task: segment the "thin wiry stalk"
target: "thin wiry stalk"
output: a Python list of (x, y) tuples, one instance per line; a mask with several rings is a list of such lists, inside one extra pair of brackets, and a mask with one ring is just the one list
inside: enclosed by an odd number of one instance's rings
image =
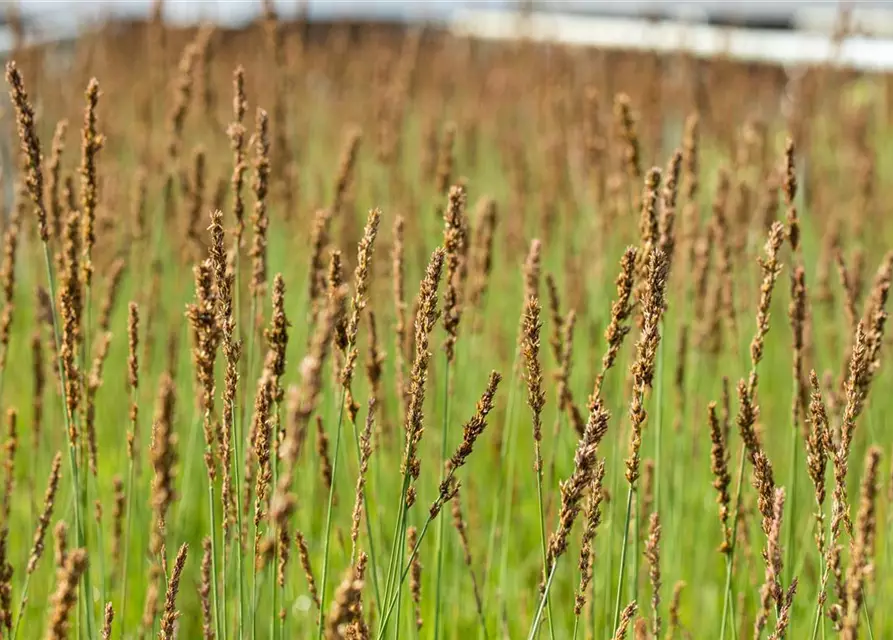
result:
[(322, 574), (320, 586), (320, 594), (321, 604), (318, 617), (318, 638), (323, 639), (325, 618), (326, 590), (329, 567), (329, 558), (332, 518), (334, 505), (335, 480), (340, 457), (340, 452), (342, 436), (342, 426), (345, 402), (346, 388), (342, 387), (340, 394), (339, 409), (336, 431), (336, 436), (333, 461), (332, 480), (329, 488), (324, 533), (324, 545)]
[(616, 591), (616, 595), (612, 628), (612, 633), (617, 629), (620, 619), (621, 605), (623, 597), (623, 589), (625, 573), (625, 565), (628, 546), (628, 540), (630, 524), (632, 503), (634, 488), (630, 484), (628, 491), (626, 506), (626, 512), (624, 522), (623, 538), (621, 548), (620, 567), (618, 571), (618, 586)]
[[(435, 584), (435, 601), (434, 634), (435, 640), (440, 637), (440, 624), (442, 596), (442, 576), (445, 551), (445, 518), (441, 518), (438, 527), (436, 545), (436, 554), (437, 560)], [(441, 476), (441, 482), (445, 471), (444, 467), (448, 454), (448, 440), (447, 436), (450, 417), (450, 388), (451, 358), (445, 353), (444, 360), (443, 407), (443, 417), (441, 425), (441, 463), (442, 467)]]
[[(730, 547), (726, 557), (726, 573), (722, 614), (720, 639), (724, 640), (729, 617), (734, 617), (731, 611), (733, 605), (731, 584), (734, 565), (734, 556), (737, 545), (737, 527), (740, 514), (741, 500), (745, 462), (746, 446), (742, 444), (739, 460), (734, 503), (735, 507), (731, 529)], [(733, 634), (737, 632), (733, 619), (732, 629)]]

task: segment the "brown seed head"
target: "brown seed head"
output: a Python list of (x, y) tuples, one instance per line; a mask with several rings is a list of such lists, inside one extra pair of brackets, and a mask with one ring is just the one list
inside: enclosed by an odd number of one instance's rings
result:
[(359, 243), (357, 261), (354, 277), (354, 293), (351, 303), (351, 311), (348, 317), (345, 332), (346, 345), (347, 349), (345, 363), (341, 373), (341, 383), (349, 393), (358, 354), (357, 339), (360, 317), (366, 305), (371, 272), (370, 273), (374, 245), (380, 222), (381, 210), (372, 208), (369, 213), (363, 237)]
[(159, 388), (154, 415), (150, 458), (154, 473), (152, 483), (151, 503), (153, 511), (154, 520), (151, 533), (150, 550), (153, 555), (159, 555), (164, 540), (167, 512), (176, 495), (174, 484), (174, 468), (177, 462), (177, 455), (176, 451), (177, 437), (173, 430), (175, 403), (175, 385), (168, 374), (162, 374), (159, 384)]
[(711, 470), (714, 476), (713, 485), (717, 492), (716, 500), (719, 506), (719, 514), (723, 537), (720, 549), (723, 552), (729, 552), (731, 548), (731, 532), (728, 523), (730, 499), (729, 491), (730, 477), (728, 469), (728, 452), (725, 438), (716, 413), (716, 404), (712, 402), (708, 405), (708, 413), (710, 428), (710, 435), (712, 444), (711, 451)]
[(93, 270), (92, 259), (92, 250), (96, 240), (94, 228), (98, 201), (98, 188), (96, 158), (104, 143), (104, 136), (98, 133), (96, 127), (97, 122), (96, 111), (100, 94), (98, 81), (93, 77), (89, 82), (85, 95), (86, 104), (82, 134), (82, 157), (79, 171), (81, 178), (81, 206), (83, 217), (83, 238), (82, 242), (83, 254), (82, 266), (84, 287), (90, 288)]
[(59, 482), (62, 456), (58, 451), (53, 460), (44, 500), (44, 505), (35, 532), (26, 570), (29, 575), (33, 573), (44, 550), (44, 542), (47, 530), (49, 526), (55, 504), (55, 500)]
[(53, 608), (50, 617), (50, 621), (46, 636), (47, 640), (65, 640), (68, 636), (69, 623), (68, 618), (73, 608), (77, 605), (78, 591), (78, 586), (80, 579), (87, 567), (87, 551), (79, 548), (68, 554), (64, 566), (57, 574), (56, 590), (52, 598)]
[(410, 374), (409, 399), (404, 423), (406, 435), (406, 449), (402, 472), (410, 475), (413, 481), (418, 478), (420, 471), (420, 463), (418, 457), (418, 445), (424, 432), (423, 410), (428, 368), (430, 358), (429, 345), (429, 338), (438, 317), (437, 304), (437, 291), (441, 278), (445, 254), (442, 248), (438, 247), (432, 255), (420, 287), (417, 302), (418, 309), (415, 321), (415, 356)]
[(465, 253), (467, 241), (463, 219), (466, 202), (465, 188), (460, 185), (450, 187), (448, 204), (444, 216), (444, 248), (446, 256), (446, 265), (443, 319), (444, 328), (447, 334), (444, 346), (448, 361), (453, 361), (461, 312), (461, 303), (460, 299), (462, 258)]
[(47, 243), (49, 238), (46, 210), (44, 204), (43, 174), (41, 168), (41, 156), (40, 141), (37, 133), (34, 112), (23, 83), (21, 75), (14, 61), (9, 61), (6, 66), (6, 80), (10, 88), (9, 93), (15, 109), (22, 154), (22, 164), (25, 181), (29, 194), (34, 205), (37, 219), (39, 236), (42, 242)]
[(180, 615), (176, 608), (176, 599), (178, 594), (181, 576), (186, 560), (188, 545), (184, 543), (179, 549), (175, 561), (172, 573), (169, 579), (165, 599), (165, 604), (160, 626), (159, 640), (173, 640), (175, 637), (175, 624), (177, 619)]
[(250, 252), (252, 259), (252, 269), (251, 290), (256, 299), (260, 299), (265, 295), (267, 283), (267, 229), (269, 223), (266, 200), (269, 187), (270, 167), (270, 144), (268, 126), (268, 117), (265, 110), (258, 108), (256, 119), (254, 175), (252, 185), (255, 197), (255, 205), (252, 217), (253, 237)]

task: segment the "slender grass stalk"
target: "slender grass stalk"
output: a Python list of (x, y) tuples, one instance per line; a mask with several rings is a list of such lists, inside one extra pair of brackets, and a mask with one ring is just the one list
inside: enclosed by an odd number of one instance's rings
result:
[[(107, 597), (106, 576), (104, 556), (105, 556), (105, 549), (102, 532), (101, 520), (96, 519), (96, 538), (99, 551), (98, 568), (100, 576), (100, 602), (108, 602)], [(94, 477), (94, 481), (97, 497), (99, 493), (98, 484)]]
[(612, 627), (612, 633), (616, 630), (620, 620), (621, 604), (623, 596), (623, 590), (626, 558), (628, 546), (628, 537), (630, 525), (632, 503), (634, 490), (633, 484), (628, 489), (623, 539), (621, 549), (620, 566), (618, 572), (618, 584), (616, 593), (615, 606)]
[[(791, 451), (789, 472), (790, 484), (791, 488), (789, 493), (790, 497), (787, 504), (788, 512), (788, 524), (785, 549), (785, 572), (786, 574), (785, 583), (790, 584), (794, 570), (792, 557), (796, 525), (796, 500), (798, 480), (798, 475), (797, 470), (799, 462), (798, 430), (799, 426), (795, 424), (792, 428), (791, 441)], [(797, 397), (794, 402), (798, 402)]]
[[(726, 573), (721, 621), (720, 640), (724, 640), (730, 611), (733, 606), (732, 599), (732, 577), (734, 565), (734, 558), (737, 546), (737, 529), (740, 512), (744, 471), (746, 460), (746, 446), (742, 443), (741, 451), (739, 457), (739, 465), (736, 483), (736, 492), (734, 501), (735, 509), (732, 521), (730, 549), (726, 555)], [(733, 619), (732, 628), (735, 634), (735, 625)]]
[(212, 591), (212, 604), (216, 629), (219, 635), (222, 628), (219, 602), (217, 578), (217, 533), (214, 489), (213, 482), (208, 477), (208, 497), (209, 513), (211, 533), (211, 545), (212, 579), (211, 583)]
[[(545, 519), (542, 486), (542, 471), (540, 462), (540, 468), (536, 469), (537, 492), (539, 515), (540, 535), (543, 566), (544, 573), (548, 565), (548, 560), (546, 546)], [(555, 639), (553, 618), (551, 606), (547, 590), (542, 597), (545, 601), (549, 626), (550, 636), (553, 640)], [(549, 574), (554, 574), (554, 569)]]
[(557, 563), (554, 563), (546, 581), (543, 595), (540, 600), (531, 629), (528, 635), (528, 640), (534, 640), (537, 634), (537, 632), (548, 596), (556, 571)]
[[(661, 472), (663, 405), (663, 377), (665, 358), (665, 340), (661, 340), (658, 346), (657, 363), (657, 387), (655, 391), (655, 400), (654, 469), (654, 510), (659, 513), (665, 512), (661, 509)], [(665, 321), (662, 317), (660, 331), (661, 335), (665, 335), (664, 330)]]
[(326, 598), (326, 591), (329, 567), (330, 540), (334, 502), (335, 481), (339, 462), (342, 436), (342, 428), (346, 391), (343, 386), (340, 393), (339, 411), (337, 423), (332, 475), (332, 482), (329, 489), (324, 534), (324, 542), (323, 565), (320, 592), (321, 604), (318, 619), (318, 638), (322, 640), (324, 631), (324, 617)]
[[(68, 456), (72, 483), (76, 537), (78, 547), (83, 548), (85, 544), (85, 537), (83, 515), (79, 501), (81, 492), (75, 444), (69, 436)], [(55, 309), (56, 293), (48, 242), (44, 241), (43, 246), (44, 260), (49, 293), (51, 302), (50, 306), (54, 340), (58, 352), (60, 343), (57, 314)], [(86, 623), (88, 636), (93, 637), (94, 626), (92, 611), (92, 607), (89, 602), (92, 591), (89, 571), (84, 571), (82, 575), (83, 591), (88, 596), (84, 598), (86, 609)], [(71, 433), (71, 421), (75, 418), (67, 411), (65, 386), (67, 381), (61, 359), (57, 361), (62, 389), (61, 398), (63, 405), (64, 421), (67, 433)]]
[[(442, 576), (445, 551), (445, 518), (441, 518), (438, 524), (436, 547), (437, 567), (436, 566), (435, 591), (434, 640), (438, 640), (440, 636), (440, 624), (442, 601)], [(451, 360), (446, 353), (444, 357), (443, 416), (441, 427), (441, 483), (444, 478), (446, 461), (448, 457), (448, 430), (450, 418), (450, 388)]]
[[(500, 485), (501, 492), (494, 492), (494, 506), (488, 539), (487, 556), (484, 573), (484, 591), (486, 599), (489, 592), (487, 586), (491, 570), (491, 563), (495, 553), (496, 535), (502, 503), (506, 502), (506, 512), (502, 532), (507, 540), (510, 529), (506, 525), (511, 516), (512, 503), (511, 496), (514, 489), (515, 463), (515, 456), (510, 454), (514, 451), (514, 426), (513, 422), (517, 383), (515, 376), (521, 351), (516, 348), (512, 369), (512, 378), (509, 384), (509, 391), (506, 414), (502, 430), (502, 437), (499, 456), (501, 461), (505, 461), (507, 468), (505, 483)], [(506, 571), (508, 547), (504, 542), (501, 546), (500, 575), (499, 589), (502, 590), (503, 581)], [(504, 501), (503, 496), (505, 492), (509, 492), (509, 499)]]
[(16, 640), (23, 613), (27, 603), (27, 596), (29, 589), (32, 573), (27, 573), (24, 580), (22, 595), (20, 599), (19, 605), (12, 631), (11, 640)]
[(133, 498), (134, 480), (134, 470), (133, 457), (129, 455), (127, 486), (127, 503), (126, 508), (124, 542), (124, 559), (122, 569), (121, 622), (118, 626), (121, 631), (121, 638), (123, 638), (127, 611), (127, 596), (128, 590), (130, 542), (132, 523)]

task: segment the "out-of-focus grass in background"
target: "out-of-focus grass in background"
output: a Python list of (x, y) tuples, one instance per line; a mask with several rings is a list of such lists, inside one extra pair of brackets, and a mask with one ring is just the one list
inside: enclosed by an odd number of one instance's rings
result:
[[(245, 28), (180, 28), (155, 20), (109, 24), (60, 46), (14, 43), (12, 54), (32, 103), (41, 147), (46, 210), (84, 214), (89, 180), (80, 152), (87, 82), (99, 80), (96, 127), (104, 142), (95, 159), (98, 190), (92, 284), (68, 282), (85, 297), (73, 361), (85, 392), (100, 336), (101, 309), (110, 295), (109, 348), (94, 398), (97, 474), (90, 473), (87, 429), (69, 442), (57, 374), (51, 316), (41, 305), (50, 286), (34, 206), (26, 187), (13, 103), (4, 107), (3, 181), (10, 200), (2, 224), (18, 231), (1, 404), (18, 415), (16, 451), (5, 473), (14, 480), (5, 516), (0, 608), (23, 638), (40, 636), (66, 600), (55, 596), (67, 567), (54, 567), (53, 526), (68, 523), (68, 550), (84, 545), (89, 566), (69, 599), (71, 636), (99, 635), (106, 602), (114, 607), (113, 636), (164, 635), (164, 611), (178, 547), (190, 545), (175, 601), (179, 637), (221, 637), (346, 637), (352, 621), (359, 634), (417, 637), (521, 637), (531, 632), (541, 601), (544, 542), (556, 531), (569, 477), (603, 498), (590, 558), (593, 573), (578, 617), (574, 612), (585, 509), (570, 526), (568, 550), (557, 559), (539, 636), (611, 638), (621, 609), (634, 600), (650, 637), (660, 616), (661, 637), (752, 637), (767, 572), (764, 547), (782, 590), (799, 580), (791, 603), (769, 601), (766, 637), (788, 616), (787, 638), (828, 637), (849, 617), (844, 637), (885, 637), (893, 627), (888, 611), (890, 439), (884, 429), (887, 340), (878, 330), (889, 280), (887, 216), (891, 78), (822, 66), (790, 73), (772, 66), (524, 42), (490, 43), (406, 25), (288, 21), (270, 14)], [(231, 434), (225, 431), (224, 314), (215, 298), (206, 317), (215, 364), (210, 457), (217, 470), (209, 493), (193, 328), (184, 313), (196, 297), (192, 268), (209, 257), (211, 211), (220, 208), (234, 286), (235, 339), (242, 342)], [(417, 342), (416, 295), (432, 251), (443, 244), (450, 210), (466, 243), (453, 253), (455, 275), (440, 282), (436, 307), (442, 312), (452, 285), (461, 311), (453, 360), (447, 365), (443, 321), (433, 326), (422, 410), (417, 497), (403, 522), (405, 399)], [(382, 213), (368, 268), (368, 302), (359, 317), (352, 395), (360, 409), (354, 422), (342, 408), (342, 351), (334, 341), (326, 350), (318, 399), (307, 395), (315, 332), (326, 323), (329, 255), (341, 251), (348, 317), (353, 312), (358, 248), (370, 208)], [(771, 544), (761, 526), (760, 497), (741, 437), (738, 380), (749, 380), (767, 234), (776, 219), (786, 225), (755, 396), (755, 432), (785, 497), (780, 533)], [(273, 452), (255, 533), (255, 395), (262, 377), (275, 273), (283, 276), (288, 333), (281, 406), (267, 415)], [(572, 412), (589, 418), (588, 397), (602, 368), (621, 258), (629, 245), (639, 250), (625, 337), (594, 406), (611, 414), (595, 458), (606, 465), (600, 488), (593, 484)], [(452, 503), (426, 528), (447, 459), (459, 445), (492, 369), (503, 377), (473, 453), (458, 472), (464, 529), (454, 527)], [(526, 296), (541, 304), (542, 476), (538, 483), (528, 385), (532, 334), (520, 340)], [(650, 383), (635, 378), (649, 317), (649, 262), (659, 264), (658, 247), (672, 257)], [(245, 242), (234, 250), (233, 71), (244, 67)], [(728, 525), (736, 523), (733, 549), (724, 550), (711, 461), (710, 402), (716, 402), (723, 461), (731, 477)], [(137, 444), (129, 478), (128, 302), (139, 307)], [(676, 148), (682, 151), (676, 206), (659, 190), (654, 211), (639, 212), (648, 167), (666, 167)], [(62, 451), (61, 477), (42, 553), (30, 578), (26, 570), (52, 459)], [(258, 224), (255, 189), (260, 144), (254, 116), (261, 107), (269, 115), (269, 192)], [(631, 436), (630, 402), (643, 398), (641, 476), (632, 492), (624, 475)], [(176, 399), (170, 426), (176, 461), (169, 469), (151, 435), (167, 424), (156, 399), (168, 376)], [(364, 504), (355, 512), (359, 441), (372, 395), (377, 397)], [(793, 376), (792, 277), (802, 267), (806, 288), (800, 372)], [(221, 518), (234, 509), (222, 496), (224, 440), (233, 448), (232, 474), (244, 513), (224, 538)], [(826, 561), (814, 542), (816, 509), (824, 511), (824, 541), (841, 545), (840, 589), (832, 571), (818, 605)], [(402, 217), (406, 340), (396, 339), (395, 222)], [(808, 467), (822, 450), (839, 457), (852, 426), (846, 474), (841, 459), (822, 470), (828, 496), (818, 508)], [(848, 382), (858, 319), (878, 348), (862, 377)], [(835, 471), (848, 496), (853, 527), (830, 534)], [(51, 226), (48, 257), (57, 293), (65, 288), (65, 241)], [(69, 123), (59, 167), (59, 205), (52, 204), (51, 140), (62, 119)], [(293, 536), (303, 533), (316, 590), (326, 574), (322, 625)], [(881, 448), (876, 494), (860, 499), (864, 460), (870, 446)], [(827, 438), (809, 409), (809, 371), (816, 370), (828, 416)], [(202, 618), (202, 541), (213, 532), (212, 557), (209, 619)], [(362, 581), (351, 581), (353, 514), (360, 514), (357, 549), (370, 554)], [(785, 203), (785, 144), (795, 142), (796, 197)], [(168, 472), (174, 488), (162, 531), (152, 510)], [(301, 444), (290, 485), (279, 492), (290, 437)], [(403, 536), (409, 526), (421, 533), (419, 580)], [(523, 266), (535, 238), (541, 242), (540, 279)], [(449, 209), (449, 186), (463, 186), (468, 207)], [(659, 551), (647, 540), (653, 512), (662, 522)], [(263, 255), (267, 274), (255, 299), (254, 266)], [(370, 365), (372, 314), (382, 373)], [(293, 512), (278, 521), (285, 493), (294, 499)], [(875, 386), (854, 422), (858, 393)], [(496, 207), (491, 252), (488, 238), (490, 207)], [(660, 568), (659, 600), (654, 601), (654, 564)], [(789, 242), (792, 226), (800, 229), (800, 247)], [(358, 131), (354, 165), (345, 161)], [(154, 534), (166, 544), (149, 552)], [(267, 223), (266, 246), (255, 238)], [(820, 444), (806, 453), (812, 431)]]

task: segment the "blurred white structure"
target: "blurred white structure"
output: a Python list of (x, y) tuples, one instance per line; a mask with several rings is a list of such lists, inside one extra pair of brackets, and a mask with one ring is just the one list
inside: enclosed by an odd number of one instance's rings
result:
[(460, 34), (485, 39), (507, 40), (521, 37), (536, 41), (619, 49), (664, 52), (684, 51), (698, 57), (726, 56), (736, 60), (794, 66), (830, 63), (838, 66), (868, 71), (893, 71), (893, 39), (852, 35), (838, 41), (831, 32), (718, 26), (665, 19), (649, 19), (603, 15), (597, 16), (533, 12), (525, 15), (517, 14), (512, 18), (502, 11), (471, 10), (459, 12), (453, 24), (454, 31)]

